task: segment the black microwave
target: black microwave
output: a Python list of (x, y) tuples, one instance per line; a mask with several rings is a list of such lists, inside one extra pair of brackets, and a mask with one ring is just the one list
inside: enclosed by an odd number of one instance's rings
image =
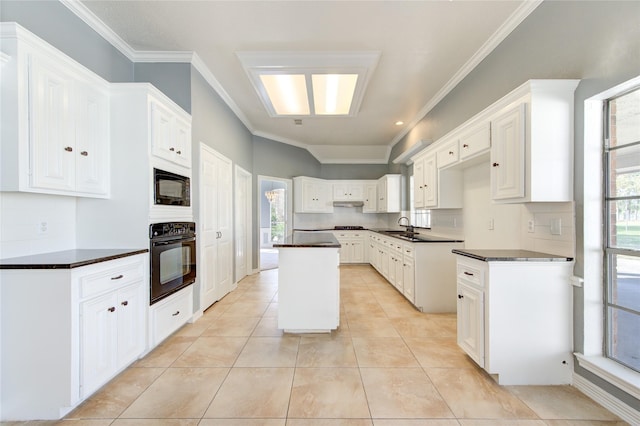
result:
[(166, 171), (154, 168), (153, 172), (154, 176), (154, 205), (180, 206), (190, 206), (190, 178)]

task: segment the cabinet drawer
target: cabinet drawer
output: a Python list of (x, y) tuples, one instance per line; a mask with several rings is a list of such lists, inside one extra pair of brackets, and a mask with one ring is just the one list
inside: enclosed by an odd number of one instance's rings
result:
[(80, 288), (80, 297), (83, 298), (96, 295), (106, 291), (112, 291), (136, 281), (142, 280), (144, 276), (144, 270), (147, 266), (142, 260), (138, 259), (124, 264), (120, 262), (116, 265), (109, 266), (96, 272), (80, 276), (79, 278)]
[(410, 245), (405, 244), (402, 248), (404, 257), (413, 259), (414, 257), (414, 247)]
[(466, 159), (482, 152), (488, 151), (490, 149), (491, 141), (491, 130), (490, 123), (487, 122), (471, 129), (460, 136), (460, 159)]
[(193, 305), (193, 287), (192, 285), (157, 303), (151, 307), (151, 319), (150, 323), (151, 331), (151, 349), (183, 325), (192, 317)]
[(454, 163), (458, 162), (459, 158), (458, 141), (456, 140), (447, 144), (441, 149), (437, 151), (437, 167), (442, 168)]
[(458, 280), (474, 285), (480, 288), (484, 288), (484, 269), (481, 265), (477, 265), (462, 261), (458, 259), (457, 266), (457, 272)]

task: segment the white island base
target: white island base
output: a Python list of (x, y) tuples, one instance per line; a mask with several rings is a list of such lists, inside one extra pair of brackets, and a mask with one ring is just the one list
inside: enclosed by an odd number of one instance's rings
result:
[(328, 333), (338, 328), (340, 315), (340, 304), (339, 245), (330, 247), (317, 247), (301, 246), (279, 247), (279, 282), (278, 305), (278, 328), (288, 333)]

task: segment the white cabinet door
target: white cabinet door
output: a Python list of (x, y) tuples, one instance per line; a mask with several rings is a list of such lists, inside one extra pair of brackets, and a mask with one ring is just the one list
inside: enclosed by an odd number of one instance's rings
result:
[(151, 129), (151, 140), (152, 154), (156, 156), (185, 167), (191, 167), (191, 125), (189, 121), (182, 119), (176, 107), (172, 107), (164, 104), (157, 100), (151, 100), (150, 105)]
[(515, 198), (521, 198), (525, 196), (525, 104), (523, 103), (509, 110), (492, 121), (491, 125), (492, 131), (491, 164), (491, 191), (492, 199), (497, 200)]
[(424, 188), (425, 184), (425, 158), (419, 158), (414, 164), (414, 168), (413, 172), (414, 176), (414, 207), (418, 209), (426, 207), (425, 206)]
[(77, 89), (76, 118), (76, 192), (107, 195), (109, 190), (109, 102), (108, 93), (87, 85), (83, 85)]
[(72, 103), (73, 79), (68, 73), (51, 62), (37, 57), (33, 55), (31, 65), (29, 102), (31, 113), (30, 117), (31, 187), (38, 188), (65, 191), (75, 191), (75, 139)]
[(414, 295), (415, 293), (415, 270), (414, 263), (413, 259), (407, 259), (405, 258), (403, 262), (403, 294), (411, 303), (415, 303)]
[(176, 147), (174, 159), (176, 163), (189, 168), (191, 167), (191, 123), (176, 117), (175, 122), (175, 139)]
[(437, 160), (437, 168), (443, 168), (459, 161), (459, 152), (458, 141), (456, 138), (455, 140), (448, 142), (445, 141), (442, 148), (438, 150), (436, 154)]
[(151, 134), (151, 140), (152, 154), (168, 160), (173, 161), (175, 150), (175, 145), (174, 138), (172, 134), (173, 126), (172, 122), (174, 118), (172, 111), (157, 101), (151, 101), (150, 106)]
[(118, 339), (118, 309), (119, 309), (117, 292), (111, 292), (82, 303), (80, 308), (81, 316), (81, 334), (80, 343), (81, 353), (80, 357), (81, 363), (81, 375), (80, 379), (81, 387), (80, 397), (85, 398), (110, 379), (117, 369), (117, 355), (116, 351)]
[(126, 287), (118, 292), (117, 319), (118, 323), (117, 328), (118, 332), (117, 341), (117, 366), (120, 368), (134, 361), (145, 349), (146, 334), (145, 329), (148, 303), (144, 289), (144, 284), (140, 282), (134, 285)]
[(364, 237), (360, 236), (354, 236), (351, 242), (351, 263), (365, 263), (365, 241)]
[(424, 159), (424, 174), (423, 193), (424, 207), (434, 207), (438, 206), (438, 184), (437, 180), (438, 174), (436, 159), (436, 155), (430, 155)]
[(333, 189), (332, 183), (319, 179), (304, 177), (294, 177), (294, 211), (297, 213), (333, 213), (333, 208), (332, 195)]
[(480, 367), (484, 367), (484, 292), (459, 282), (458, 281), (457, 324), (457, 343)]
[(486, 152), (491, 147), (491, 123), (487, 121), (487, 122), (481, 124), (464, 132), (459, 138), (460, 152), (460, 159), (465, 160), (483, 152)]
[(368, 183), (364, 185), (364, 198), (363, 213), (373, 213), (377, 212), (377, 185), (374, 183)]

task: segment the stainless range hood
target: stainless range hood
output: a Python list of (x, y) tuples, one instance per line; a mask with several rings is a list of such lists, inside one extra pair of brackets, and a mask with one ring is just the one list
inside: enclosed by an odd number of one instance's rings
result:
[(334, 207), (361, 207), (365, 204), (364, 203), (363, 201), (334, 201), (333, 204)]

